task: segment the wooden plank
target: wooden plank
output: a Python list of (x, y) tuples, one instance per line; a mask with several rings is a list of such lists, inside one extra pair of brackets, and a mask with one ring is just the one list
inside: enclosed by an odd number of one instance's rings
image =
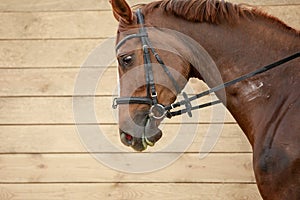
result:
[(277, 17), (280, 19), (289, 26), (298, 30), (300, 30), (300, 22), (299, 18), (300, 14), (300, 6), (298, 5), (299, 6), (285, 7), (275, 7), (269, 6), (263, 7), (263, 11), (264, 10), (269, 14)]
[(0, 39), (28, 39), (32, 38), (36, 39), (55, 38), (103, 38), (112, 37), (115, 35), (117, 27), (117, 21), (114, 19), (111, 11), (96, 12), (94, 11), (86, 11), (84, 12), (56, 12), (20, 13), (0, 13), (0, 24), (2, 25), (0, 28)]
[[(74, 93), (75, 82), (77, 77), (80, 72), (80, 68), (51, 68), (49, 69), (0, 69), (1, 76), (0, 77), (0, 96), (4, 97), (5, 96), (72, 96)], [(84, 70), (88, 77), (93, 77), (97, 74), (101, 74), (103, 72), (102, 76), (96, 77), (99, 81), (95, 95), (117, 95), (117, 71), (116, 66), (112, 68), (103, 69), (101, 68), (88, 68)], [(202, 91), (206, 90), (207, 86), (201, 81), (194, 79), (192, 79), (189, 84), (186, 88), (186, 92), (190, 94), (200, 93)]]
[(261, 198), (258, 192), (256, 184), (179, 184), (169, 183), (165, 184), (159, 183), (151, 184), (147, 183), (137, 184), (124, 184), (120, 183), (116, 184), (112, 183), (110, 184), (105, 183), (103, 184), (32, 184), (28, 185), (24, 184), (18, 184), (0, 185), (0, 198), (3, 200), (40, 200), (44, 199), (51, 200), (60, 200), (64, 199), (81, 200), (97, 200), (101, 199), (106, 200), (118, 200), (122, 199), (131, 200), (141, 199), (146, 200), (160, 199), (167, 200), (196, 200), (200, 198), (206, 200), (239, 200), (243, 199), (260, 200)]
[[(75, 124), (73, 113), (73, 103), (72, 98), (65, 97), (59, 98), (50, 97), (40, 98), (30, 98), (0, 98), (0, 124), (4, 125), (9, 124), (13, 125), (20, 124)], [(116, 119), (117, 111), (111, 108), (113, 97), (78, 97), (74, 99), (75, 105), (80, 105), (74, 107), (76, 112), (82, 119), (75, 122), (78, 123), (83, 124), (90, 123), (117, 123)], [(232, 123), (236, 121), (233, 118), (225, 108), (221, 105), (217, 105), (213, 107), (202, 109), (201, 112), (197, 111), (194, 112), (194, 117), (189, 119), (185, 116), (179, 116), (172, 119), (165, 119), (165, 122), (170, 123), (196, 123), (200, 122), (205, 123), (222, 123), (227, 122)], [(198, 103), (210, 101), (210, 98), (205, 98)], [(89, 102), (93, 103), (88, 107)], [(97, 119), (93, 116), (97, 116)]]
[[(20, 12), (29, 11), (74, 11), (97, 10), (106, 10), (111, 9), (111, 7), (107, 0), (87, 0), (83, 1), (79, 0), (34, 0), (36, 1), (28, 0), (1, 0), (0, 5), (0, 11), (11, 12), (15, 12), (22, 11)], [(299, 0), (263, 0), (265, 1), (257, 0), (230, 0), (230, 2), (239, 3), (245, 3), (253, 5), (288, 5), (299, 4)], [(129, 0), (127, 1), (130, 5), (134, 5), (140, 3), (149, 3), (155, 0), (145, 0), (141, 1), (135, 0)]]
[(20, 12), (29, 11), (63, 11), (90, 10), (107, 8), (110, 6), (109, 5), (108, 1), (102, 0), (86, 0), (84, 1), (78, 0), (28, 0), (2, 0), (0, 3), (0, 11), (11, 12), (17, 12), (22, 11)]
[[(74, 38), (103, 38), (112, 37), (115, 35), (117, 27), (117, 23), (112, 14), (111, 11), (86, 11), (84, 12), (47, 12), (25, 13), (0, 13), (0, 24), (2, 24), (0, 28), (0, 39), (32, 39)], [(276, 16), (294, 28), (300, 29), (300, 20), (293, 20), (299, 16), (300, 5), (292, 5), (290, 6), (267, 6), (262, 9)]]
[[(124, 161), (126, 154), (101, 154), (102, 157), (111, 159), (115, 163), (107, 162), (106, 167), (89, 154), (20, 154), (10, 155), (8, 154), (0, 155), (0, 170), (1, 183), (40, 183), (44, 182), (49, 183), (53, 182), (58, 183), (115, 182), (171, 182), (182, 183), (186, 182), (209, 183), (254, 183), (255, 180), (252, 168), (252, 154), (247, 153), (233, 154), (210, 154), (203, 159), (199, 159), (199, 154), (185, 154), (178, 158), (178, 154), (165, 153), (155, 154), (149, 154), (135, 153), (130, 155), (132, 159)], [(128, 173), (120, 172), (120, 170), (127, 170), (133, 172), (145, 164), (148, 170), (156, 170), (155, 172), (147, 173)], [(161, 164), (164, 159), (169, 159), (171, 157), (174, 162), (170, 165)], [(147, 158), (147, 162), (139, 162), (141, 157)], [(161, 162), (152, 162), (152, 158), (158, 158)], [(126, 165), (126, 169), (120, 167), (121, 162)], [(119, 170), (111, 170), (111, 166)]]
[[(81, 138), (77, 131), (76, 126), (0, 126), (0, 153), (80, 153), (87, 152), (84, 142)], [(237, 124), (225, 124), (218, 139), (216, 144), (212, 151), (216, 153), (227, 152), (252, 152), (251, 147), (244, 134)], [(165, 124), (162, 130), (164, 134), (160, 141), (153, 147), (147, 149), (147, 152), (154, 152), (161, 151), (166, 152), (162, 149), (168, 145), (169, 145), (173, 151), (177, 151), (177, 145), (173, 141), (176, 136), (181, 125)], [(201, 152), (201, 146), (206, 138), (207, 133), (209, 137), (214, 137), (209, 133), (209, 128), (214, 128), (214, 125), (205, 125), (203, 124), (198, 126), (195, 133), (195, 137), (186, 152)], [(131, 149), (122, 145), (119, 138), (118, 125), (100, 125), (102, 132), (109, 141), (120, 149), (120, 151), (131, 151)], [(184, 134), (187, 136), (190, 134), (186, 131)], [(89, 133), (87, 131), (85, 136), (88, 137)], [(88, 125), (92, 127), (96, 125)], [(96, 152), (93, 149), (92, 152)]]
[(20, 68), (33, 67), (37, 68), (56, 67), (77, 67), (82, 65), (87, 58), (90, 53), (94, 49), (103, 42), (103, 40), (91, 39), (86, 40), (38, 40), (0, 41), (0, 48), (2, 49), (0, 52), (0, 68)]

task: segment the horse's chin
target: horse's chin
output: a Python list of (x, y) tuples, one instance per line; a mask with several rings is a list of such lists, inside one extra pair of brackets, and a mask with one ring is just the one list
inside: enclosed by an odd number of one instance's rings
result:
[(146, 123), (145, 124), (144, 129), (141, 134), (138, 134), (138, 137), (132, 136), (130, 134), (126, 133), (121, 133), (121, 139), (122, 143), (133, 148), (135, 151), (139, 151), (140, 152), (146, 150), (148, 146), (154, 146), (157, 141), (162, 137), (162, 132), (158, 127), (158, 123), (156, 120), (152, 119), (147, 119)]
[(140, 138), (139, 139), (136, 144), (132, 143), (134, 144), (131, 146), (135, 151), (143, 152), (142, 151), (146, 150), (149, 145), (150, 147), (154, 146), (157, 141), (162, 137), (162, 131), (158, 129), (156, 130), (156, 134), (151, 136), (152, 137), (147, 137), (147, 136)]

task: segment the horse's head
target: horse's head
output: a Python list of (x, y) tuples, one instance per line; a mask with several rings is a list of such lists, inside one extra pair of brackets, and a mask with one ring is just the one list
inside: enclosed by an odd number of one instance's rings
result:
[(157, 44), (162, 47), (178, 43), (174, 38), (158, 28), (153, 28), (152, 19), (147, 18), (146, 14), (142, 14), (140, 10), (133, 12), (125, 0), (110, 0), (113, 9), (113, 13), (119, 24), (119, 28), (117, 36), (117, 41), (116, 52), (119, 65), (118, 67), (120, 90), (120, 98), (115, 99), (115, 105), (119, 105), (119, 128), (121, 140), (125, 145), (130, 146), (136, 150), (141, 151), (145, 150), (147, 146), (152, 146), (162, 137), (162, 132), (158, 127), (166, 113), (162, 107), (169, 105), (175, 101), (177, 96), (186, 84), (190, 74), (190, 65), (177, 53), (166, 50), (166, 48), (157, 48)]

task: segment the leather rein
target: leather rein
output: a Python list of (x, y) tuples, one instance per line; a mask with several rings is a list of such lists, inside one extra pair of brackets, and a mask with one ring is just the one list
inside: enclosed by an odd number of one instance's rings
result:
[[(271, 64), (227, 82), (200, 93), (189, 98), (185, 92), (182, 93), (184, 100), (165, 106), (158, 103), (157, 94), (155, 87), (152, 64), (151, 65), (150, 53), (152, 53), (157, 61), (163, 69), (166, 74), (171, 81), (178, 95), (181, 93), (180, 89), (176, 81), (164, 63), (151, 44), (148, 35), (147, 30), (144, 25), (144, 17), (139, 8), (136, 13), (138, 21), (139, 26), (139, 33), (129, 35), (122, 39), (116, 46), (116, 51), (128, 40), (135, 38), (140, 38), (142, 44), (144, 63), (146, 81), (147, 97), (119, 97), (114, 99), (112, 107), (116, 109), (118, 105), (131, 104), (147, 104), (151, 106), (149, 112), (149, 117), (156, 119), (162, 119), (166, 117), (170, 118), (187, 113), (189, 117), (192, 117), (192, 111), (221, 103), (221, 100), (218, 100), (196, 106), (192, 106), (191, 102), (198, 99), (242, 81), (252, 77), (270, 70), (283, 64), (300, 57), (300, 51), (294, 54)], [(171, 110), (185, 105), (185, 108), (181, 110), (175, 111)]]

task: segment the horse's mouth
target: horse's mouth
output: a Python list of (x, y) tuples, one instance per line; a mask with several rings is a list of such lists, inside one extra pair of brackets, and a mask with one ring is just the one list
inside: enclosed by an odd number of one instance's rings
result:
[(157, 128), (155, 121), (152, 120), (154, 119), (147, 119), (145, 124), (143, 133), (142, 134), (138, 134), (138, 136), (132, 136), (131, 134), (123, 132), (123, 131), (120, 132), (120, 136), (121, 140), (124, 145), (132, 147), (135, 150), (140, 152), (146, 150), (148, 146), (154, 146), (157, 141), (162, 137), (162, 132), (161, 130)]

